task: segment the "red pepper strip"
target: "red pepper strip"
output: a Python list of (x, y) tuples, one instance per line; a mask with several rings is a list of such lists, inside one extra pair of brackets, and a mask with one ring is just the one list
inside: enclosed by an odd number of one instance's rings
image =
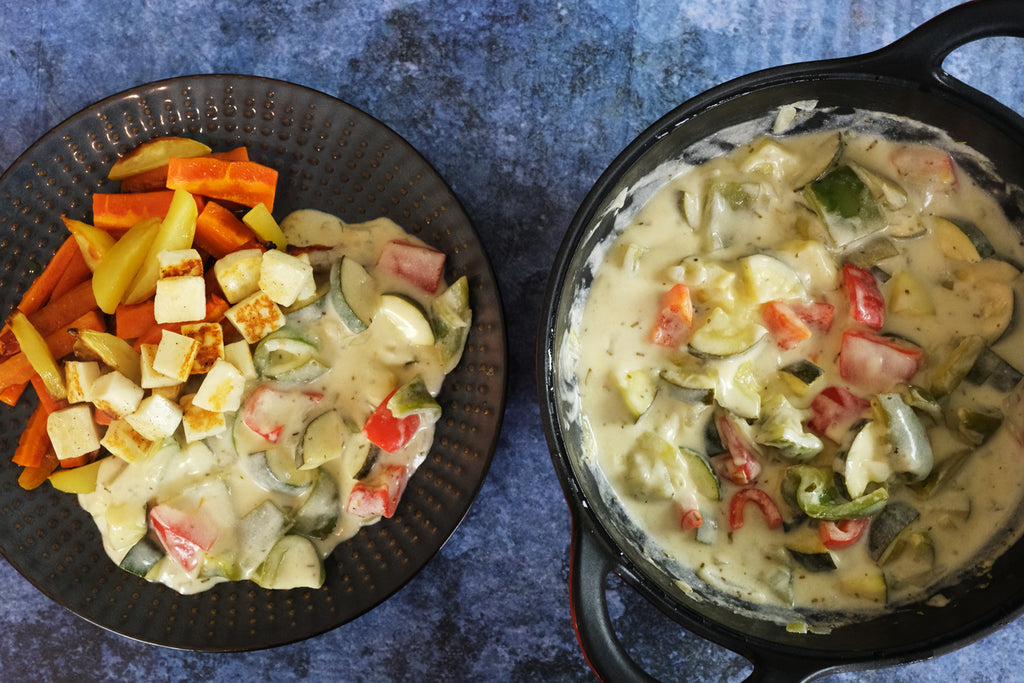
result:
[(810, 407), (813, 416), (808, 423), (809, 428), (816, 434), (827, 437), (838, 443), (846, 432), (861, 416), (870, 406), (870, 402), (839, 386), (830, 386), (821, 391), (812, 401)]
[(722, 463), (719, 468), (721, 474), (731, 482), (740, 485), (745, 485), (753, 482), (762, 470), (752, 446), (748, 444), (726, 415), (722, 414), (715, 417), (717, 429), (722, 442), (728, 452), (722, 456), (718, 456), (718, 462)]
[(406, 281), (424, 292), (432, 294), (436, 292), (442, 279), (446, 255), (442, 251), (400, 240), (391, 240), (384, 245), (377, 262), (378, 267)]
[(186, 571), (191, 571), (198, 565), (202, 552), (209, 549), (217, 539), (218, 534), (216, 526), (203, 516), (194, 514), (189, 514), (162, 504), (150, 509), (149, 520), (161, 543), (170, 557)]
[(819, 525), (819, 535), (824, 545), (830, 549), (841, 549), (853, 544), (861, 537), (870, 524), (870, 518), (839, 519), (838, 521), (820, 520)]
[(703, 522), (703, 518), (701, 512), (695, 509), (690, 509), (683, 511), (680, 517), (680, 528), (684, 530), (688, 530), (697, 528), (701, 526)]
[(844, 264), (842, 273), (843, 285), (847, 292), (850, 304), (850, 314), (853, 320), (860, 322), (876, 330), (881, 329), (884, 323), (885, 311), (885, 303), (874, 275), (868, 270), (849, 264)]
[(793, 308), (781, 301), (768, 301), (762, 308), (762, 317), (770, 333), (775, 340), (778, 347), (784, 350), (788, 350), (794, 348), (813, 334), (810, 329)]
[(394, 515), (408, 479), (408, 472), (406, 466), (396, 465), (388, 465), (370, 481), (357, 481), (353, 487), (346, 505), (346, 511), (354, 515), (365, 518), (381, 516), (389, 518)]
[(382, 449), (388, 452), (395, 452), (407, 444), (412, 438), (420, 426), (420, 418), (418, 414), (413, 413), (403, 418), (396, 418), (386, 405), (397, 389), (387, 396), (369, 417), (363, 427), (362, 432), (367, 439)]
[(746, 488), (737, 492), (730, 501), (729, 512), (729, 518), (730, 528), (734, 531), (740, 529), (744, 523), (743, 509), (748, 502), (754, 503), (760, 510), (765, 519), (769, 529), (776, 529), (781, 527), (783, 521), (777, 506), (768, 494), (758, 488)]
[(826, 333), (830, 331), (834, 317), (834, 306), (826, 302), (812, 302), (808, 303), (798, 302), (790, 302), (789, 305), (800, 319), (808, 326), (819, 330)]
[(657, 345), (673, 348), (680, 346), (686, 339), (689, 334), (693, 316), (693, 305), (688, 287), (681, 283), (675, 285), (664, 294), (662, 306), (655, 324), (650, 333), (650, 341)]
[(860, 330), (848, 330), (843, 333), (839, 357), (839, 366), (840, 374), (843, 379), (860, 387), (875, 392), (883, 392), (899, 383), (911, 380), (921, 367), (924, 355), (922, 349), (910, 343)]

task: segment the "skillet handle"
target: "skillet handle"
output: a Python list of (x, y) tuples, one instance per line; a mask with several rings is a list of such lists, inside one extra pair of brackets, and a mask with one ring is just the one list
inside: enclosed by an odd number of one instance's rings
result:
[[(572, 619), (579, 644), (588, 664), (600, 681), (608, 683), (658, 683), (655, 679), (634, 662), (617, 638), (607, 610), (605, 580), (618, 566), (592, 529), (583, 524), (574, 516), (570, 551), (569, 588)], [(792, 683), (796, 681), (806, 681), (828, 669), (828, 663), (759, 649), (749, 652), (734, 651), (752, 662), (753, 670), (746, 679), (747, 683)]]
[(970, 42), (988, 37), (1007, 36), (1024, 37), (1024, 5), (1018, 0), (972, 0), (940, 14), (878, 51), (861, 56), (864, 67), (886, 76), (894, 76), (935, 83), (958, 90), (966, 87), (942, 69), (942, 63), (952, 51)]
[(579, 520), (574, 520), (570, 553), (569, 586), (570, 605), (574, 627), (582, 651), (590, 667), (601, 681), (629, 683), (657, 683), (655, 679), (641, 669), (630, 657), (616, 637), (607, 609), (605, 579), (615, 569), (615, 564), (600, 547), (600, 541), (595, 538), (592, 530), (580, 528)]

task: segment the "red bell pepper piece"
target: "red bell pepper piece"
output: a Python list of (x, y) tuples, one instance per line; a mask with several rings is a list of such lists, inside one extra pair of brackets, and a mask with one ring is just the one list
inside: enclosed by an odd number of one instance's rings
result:
[(149, 522), (167, 553), (177, 564), (187, 571), (192, 571), (198, 564), (204, 551), (209, 550), (217, 539), (218, 531), (216, 525), (202, 514), (190, 514), (164, 504), (153, 506), (149, 514)]
[(830, 331), (834, 317), (834, 306), (826, 302), (790, 302), (788, 305), (805, 324), (810, 327), (826, 333)]
[(851, 519), (842, 519), (837, 521), (819, 520), (819, 536), (826, 547), (830, 549), (841, 549), (853, 544), (861, 537), (870, 524), (870, 518), (855, 518)]
[(836, 386), (830, 386), (821, 391), (811, 402), (812, 417), (807, 424), (813, 432), (819, 435), (825, 436), (838, 443), (842, 440), (843, 436), (870, 406), (870, 402), (856, 395), (844, 388)]
[(762, 318), (779, 348), (786, 350), (794, 348), (812, 335), (811, 330), (794, 309), (784, 302), (775, 300), (767, 302), (761, 309)]
[(300, 403), (300, 413), (317, 404), (323, 398), (323, 394), (315, 392), (291, 390), (279, 390), (266, 385), (260, 385), (247, 399), (242, 412), (244, 424), (252, 431), (272, 443), (277, 443), (286, 426), (285, 420), (290, 412), (287, 408), (289, 404)]
[(689, 334), (693, 316), (693, 306), (689, 290), (686, 285), (679, 283), (670, 288), (663, 296), (662, 307), (659, 313), (655, 324), (650, 333), (650, 341), (657, 345), (674, 348), (685, 342)]
[(720, 474), (731, 482), (740, 485), (745, 485), (753, 482), (762, 470), (753, 445), (747, 442), (736, 427), (725, 414), (718, 414), (716, 418), (716, 426), (721, 439), (728, 452), (717, 458)]
[(744, 508), (747, 503), (754, 503), (764, 516), (768, 529), (776, 529), (782, 526), (783, 521), (777, 505), (767, 493), (757, 488), (746, 488), (737, 492), (730, 501), (729, 512), (729, 518), (730, 528), (735, 531), (742, 527), (744, 523)]
[(392, 240), (385, 244), (377, 261), (377, 267), (391, 273), (427, 293), (436, 293), (442, 279), (445, 260), (445, 254), (437, 250), (402, 240)]
[(680, 528), (683, 530), (688, 530), (697, 528), (702, 526), (703, 520), (702, 513), (696, 509), (687, 509), (682, 512), (680, 516)]
[(876, 330), (881, 329), (884, 323), (885, 311), (885, 302), (874, 276), (870, 271), (851, 264), (845, 264), (842, 273), (843, 286), (849, 298), (850, 306), (850, 314), (853, 320), (860, 322)]
[(370, 441), (387, 452), (394, 452), (405, 446), (412, 438), (420, 426), (420, 416), (416, 412), (398, 419), (386, 405), (397, 389), (387, 396), (369, 417), (362, 428), (363, 435)]
[(953, 160), (948, 153), (934, 148), (914, 145), (915, 146), (903, 146), (893, 151), (890, 155), (890, 160), (900, 177), (906, 177), (925, 183), (934, 181), (947, 186), (955, 186), (957, 182), (957, 177)]
[(839, 367), (841, 378), (863, 388), (877, 392), (886, 390), (901, 382), (910, 381), (920, 369), (924, 355), (922, 349), (910, 343), (860, 330), (848, 330), (843, 333), (839, 357)]
[(401, 465), (388, 465), (380, 469), (370, 481), (357, 481), (353, 487), (346, 505), (346, 511), (357, 516), (366, 518), (381, 516), (388, 518), (393, 517), (408, 480), (408, 472), (406, 467)]

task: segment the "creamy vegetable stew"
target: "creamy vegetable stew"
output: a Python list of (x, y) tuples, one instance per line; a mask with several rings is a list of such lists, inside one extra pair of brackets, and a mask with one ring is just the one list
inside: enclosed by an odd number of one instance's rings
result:
[[(179, 381), (158, 372), (147, 373), (147, 352), (143, 348), (143, 385), (148, 395), (126, 421), (140, 433), (155, 432), (142, 453), (125, 454), (107, 431), (102, 444), (119, 455), (98, 460), (95, 490), (78, 496), (82, 506), (94, 517), (108, 555), (124, 569), (184, 593), (200, 592), (221, 581), (250, 579), (267, 588), (319, 587), (324, 579), (323, 557), (363, 526), (393, 515), (407, 482), (429, 450), (441, 408), (434, 398), (461, 355), (471, 319), (465, 277), (446, 287), (441, 279), (444, 255), (416, 241), (388, 218), (352, 225), (319, 211), (301, 210), (281, 221), (290, 252), (254, 249), (235, 251), (214, 263), (214, 273), (230, 301), (259, 303), (248, 315), (228, 316), (245, 338), (227, 346), (209, 373)], [(163, 412), (174, 412), (167, 390), (184, 405), (183, 427), (157, 438)], [(284, 307), (269, 306), (259, 298), (278, 285), (297, 290), (297, 300)]]
[(684, 585), (698, 578), (732, 600), (799, 611), (869, 612), (934, 594), (938, 586), (996, 553), (999, 544), (1015, 537), (1024, 483), (1019, 400), (1024, 358), (1020, 226), (1013, 227), (994, 198), (981, 190), (944, 149), (892, 141), (859, 129), (782, 136), (766, 135), (668, 177), (634, 217), (605, 244), (572, 339), (587, 456), (596, 462), (627, 512), (663, 553), (688, 571), (676, 577)]

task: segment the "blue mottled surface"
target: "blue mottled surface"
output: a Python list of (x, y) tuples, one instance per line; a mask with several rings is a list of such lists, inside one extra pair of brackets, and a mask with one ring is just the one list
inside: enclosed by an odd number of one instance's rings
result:
[[(416, 146), (452, 185), (478, 230), (495, 266), (508, 308), (511, 386), (505, 426), (488, 479), (464, 524), (426, 569), (388, 602), (358, 620), (312, 640), (271, 650), (244, 654), (193, 654), (139, 644), (94, 627), (49, 600), (0, 560), (0, 681), (329, 680), (377, 681), (408, 680), (587, 681), (591, 677), (573, 635), (566, 588), (569, 517), (544, 443), (534, 389), (534, 339), (540, 299), (555, 251), (577, 206), (602, 170), (633, 137), (678, 103), (724, 80), (761, 68), (790, 62), (862, 53), (882, 46), (955, 2), (951, 0), (717, 0), (556, 2), (548, 0), (325, 0), (91, 2), (87, 0), (7, 0), (0, 8), (0, 167), (5, 168), (47, 129), (94, 101), (137, 84), (189, 73), (238, 72), (289, 80), (340, 97), (383, 121)], [(607, 600), (623, 642), (652, 673), (667, 680), (741, 680), (750, 671), (744, 659), (685, 633), (613, 578)], [(930, 661), (872, 672), (828, 675), (827, 681), (1023, 681), (1024, 620), (972, 645)], [(947, 61), (946, 68), (1024, 114), (1024, 40), (991, 38), (962, 48)]]

